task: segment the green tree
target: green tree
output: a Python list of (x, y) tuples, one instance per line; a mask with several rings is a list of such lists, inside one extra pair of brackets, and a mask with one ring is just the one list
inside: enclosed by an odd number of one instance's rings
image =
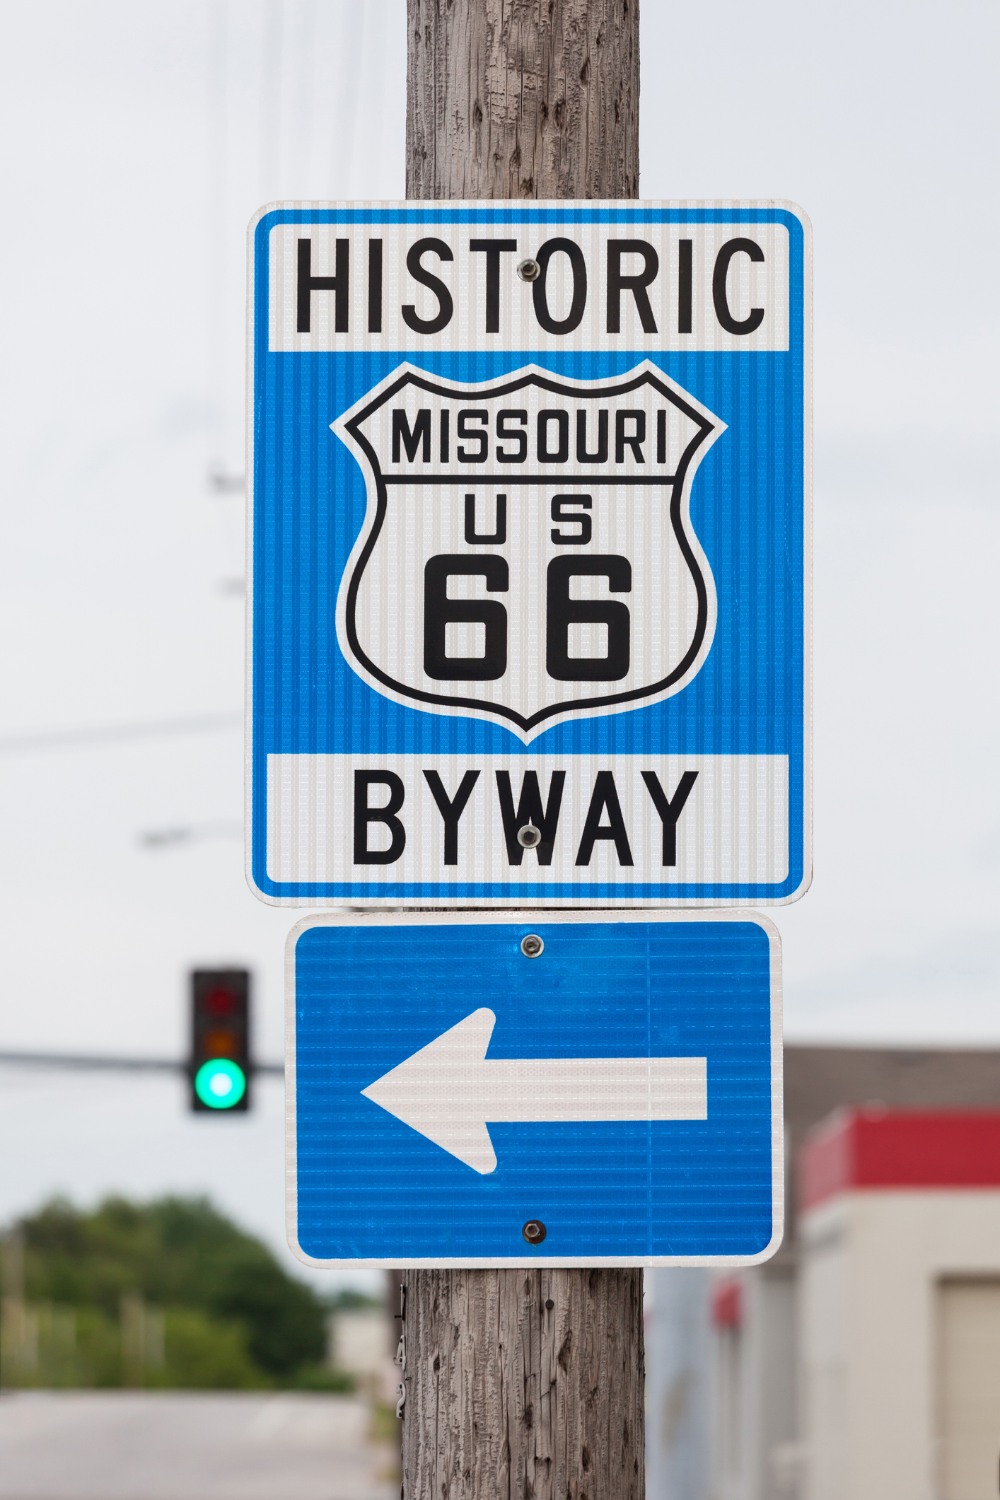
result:
[(167, 1310), (167, 1375), (181, 1384), (233, 1385), (298, 1384), (324, 1356), (326, 1311), (319, 1297), (307, 1286), (286, 1274), (264, 1244), (240, 1229), (204, 1199), (165, 1198), (140, 1205), (115, 1196), (88, 1213), (55, 1199), (23, 1222), (28, 1300), (97, 1311), (108, 1319), (117, 1319), (123, 1293), (137, 1292), (150, 1303)]
[(248, 1356), (245, 1331), (238, 1323), (227, 1324), (207, 1317), (199, 1311), (183, 1308), (168, 1310), (165, 1321), (165, 1360), (163, 1370), (151, 1374), (145, 1384), (167, 1388), (224, 1389), (254, 1389), (267, 1384), (259, 1369)]

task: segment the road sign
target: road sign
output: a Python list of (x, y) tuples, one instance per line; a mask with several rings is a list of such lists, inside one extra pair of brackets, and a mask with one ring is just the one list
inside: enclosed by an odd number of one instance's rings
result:
[(739, 913), (621, 914), (610, 924), (587, 912), (509, 914), (341, 914), (303, 920), (290, 935), (288, 953), (289, 1238), (298, 1255), (313, 1264), (497, 1266), (547, 1261), (564, 1265), (738, 1264), (763, 1260), (778, 1247), (782, 1224), (780, 968), (778, 933), (762, 917)]
[(586, 905), (729, 904), (794, 900), (809, 882), (809, 257), (807, 221), (788, 205), (553, 204), (283, 205), (262, 212), (252, 230), (252, 614), (248, 800), (250, 883), (267, 901), (316, 904)]

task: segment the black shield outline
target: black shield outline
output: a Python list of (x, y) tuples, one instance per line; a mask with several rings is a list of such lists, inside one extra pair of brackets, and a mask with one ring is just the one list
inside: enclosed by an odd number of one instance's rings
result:
[[(442, 382), (410, 367), (342, 426), (367, 457), (376, 485), (376, 511), (367, 540), (354, 565), (348, 584), (344, 623), (351, 650), (370, 675), (400, 697), (428, 705), (439, 704), (455, 710), (466, 709), (478, 716), (510, 721), (520, 731), (529, 732), (549, 718), (566, 718), (583, 711), (657, 698), (686, 674), (701, 652), (708, 626), (709, 606), (707, 582), (680, 520), (688, 474), (693, 458), (711, 436), (724, 430), (724, 424), (711, 422), (646, 365), (631, 377), (592, 384), (565, 382), (534, 369), (521, 371), (507, 382), (486, 382), (479, 386)], [(396, 681), (372, 662), (360, 646), (355, 625), (355, 608), (360, 581), (379, 536), (387, 510), (388, 492), (377, 454), (359, 427), (363, 422), (407, 385), (414, 385), (432, 395), (467, 400), (509, 395), (531, 385), (557, 395), (591, 399), (608, 398), (649, 385), (696, 424), (699, 431), (687, 446), (675, 475), (629, 479), (629, 485), (672, 485), (669, 514), (674, 534), (695, 583), (698, 613), (691, 645), (675, 669), (657, 683), (625, 692), (564, 701), (528, 716), (478, 698), (436, 694)], [(598, 475), (574, 476), (574, 483), (608, 481)], [(421, 483), (442, 482), (442, 476), (431, 476)]]

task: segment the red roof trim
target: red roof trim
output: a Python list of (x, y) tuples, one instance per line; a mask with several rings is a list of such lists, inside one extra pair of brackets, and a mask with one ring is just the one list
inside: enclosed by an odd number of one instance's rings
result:
[(799, 1154), (799, 1190), (801, 1210), (807, 1210), (842, 1192), (867, 1189), (1000, 1187), (1000, 1112), (896, 1112), (866, 1110), (841, 1112), (831, 1117), (808, 1137)]
[(743, 1311), (742, 1286), (738, 1278), (733, 1277), (713, 1283), (711, 1297), (711, 1314), (713, 1326), (719, 1329), (736, 1329), (742, 1325)]

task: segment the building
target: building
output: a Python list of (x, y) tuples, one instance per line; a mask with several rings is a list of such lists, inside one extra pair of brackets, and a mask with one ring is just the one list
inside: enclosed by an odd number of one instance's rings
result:
[(839, 1113), (810, 1136), (801, 1152), (798, 1348), (802, 1450), (800, 1489), (805, 1500), (989, 1500), (996, 1495), (1000, 1454), (1000, 1111), (935, 1113), (858, 1110)]
[[(778, 1254), (765, 1265), (727, 1274), (664, 1269), (648, 1272), (647, 1361), (647, 1500), (814, 1500), (837, 1493), (838, 1500), (861, 1500), (861, 1492), (809, 1489), (821, 1469), (808, 1450), (818, 1442), (819, 1409), (807, 1391), (806, 1371), (814, 1357), (812, 1303), (815, 1237), (803, 1238), (808, 1214), (800, 1214), (796, 1158), (812, 1131), (839, 1110), (917, 1113), (1000, 1111), (1000, 1052), (995, 1050), (858, 1048), (789, 1046), (785, 1051), (786, 1160), (789, 1164), (785, 1240)], [(978, 1276), (1000, 1275), (1000, 1233), (981, 1249)], [(893, 1266), (871, 1264), (874, 1281), (893, 1282)], [(907, 1500), (940, 1500), (932, 1489), (904, 1491)], [(884, 1185), (884, 1193), (897, 1195), (899, 1186)], [(862, 1359), (861, 1347), (851, 1349), (852, 1359)], [(878, 1500), (890, 1500), (890, 1490), (882, 1489)], [(955, 1203), (954, 1187), (942, 1191)], [(974, 1491), (960, 1500), (979, 1500)], [(1000, 1366), (1000, 1342), (993, 1355)]]

